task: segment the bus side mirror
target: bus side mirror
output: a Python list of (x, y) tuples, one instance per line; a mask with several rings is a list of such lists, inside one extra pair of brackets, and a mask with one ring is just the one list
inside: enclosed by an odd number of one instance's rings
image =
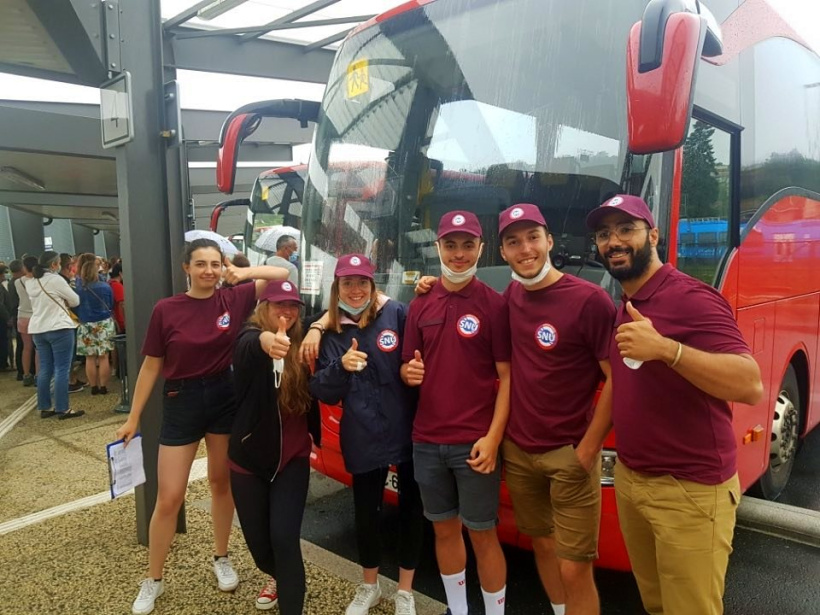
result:
[(695, 81), (700, 57), (720, 55), (722, 51), (720, 30), (714, 18), (702, 3), (693, 4), (687, 0), (651, 0), (644, 13), (642, 21), (632, 26), (627, 47), (627, 81), (628, 143), (630, 151), (637, 154), (647, 154), (675, 149), (685, 141), (692, 109)]
[(220, 132), (216, 179), (218, 189), (225, 194), (233, 193), (239, 149), (242, 142), (256, 130), (264, 117), (292, 118), (299, 121), (303, 129), (310, 122), (317, 122), (320, 106), (320, 102), (292, 99), (282, 99), (252, 103), (239, 108), (227, 117)]

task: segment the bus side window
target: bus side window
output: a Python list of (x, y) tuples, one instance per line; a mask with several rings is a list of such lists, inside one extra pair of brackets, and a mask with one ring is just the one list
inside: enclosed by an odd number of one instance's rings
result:
[(721, 260), (728, 249), (730, 240), (729, 227), (731, 200), (731, 171), (730, 166), (731, 134), (693, 117), (683, 149), (683, 169), (678, 230), (677, 261), (678, 269), (709, 284), (713, 284)]

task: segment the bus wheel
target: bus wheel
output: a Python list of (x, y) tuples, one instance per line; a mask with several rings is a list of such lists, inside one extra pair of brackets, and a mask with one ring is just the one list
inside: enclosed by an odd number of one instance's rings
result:
[(758, 484), (760, 493), (768, 500), (774, 500), (778, 498), (788, 483), (798, 448), (801, 417), (801, 407), (799, 390), (795, 369), (790, 365), (784, 376), (780, 391), (775, 402), (771, 433), (771, 444), (768, 467), (766, 472), (760, 479)]

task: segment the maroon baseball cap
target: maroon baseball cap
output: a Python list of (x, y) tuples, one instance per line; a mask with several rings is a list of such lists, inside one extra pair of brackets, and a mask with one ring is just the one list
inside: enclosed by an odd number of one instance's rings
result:
[(655, 228), (655, 223), (651, 212), (645, 201), (639, 197), (631, 195), (622, 195), (613, 196), (588, 214), (586, 221), (588, 228), (594, 231), (598, 226), (603, 217), (615, 210), (623, 212), (636, 219), (644, 220), (648, 224), (650, 228)]
[(535, 223), (542, 226), (547, 227), (547, 224), (540, 210), (536, 205), (527, 203), (521, 203), (510, 206), (499, 214), (499, 236), (503, 235), (503, 232), (511, 225), (518, 222), (526, 221)]
[(337, 278), (345, 276), (362, 276), (370, 279), (374, 279), (373, 271), (373, 267), (369, 259), (362, 254), (347, 254), (338, 259), (333, 277)]
[(478, 237), (482, 237), (482, 231), (480, 223), (476, 215), (471, 212), (460, 210), (444, 213), (439, 222), (437, 240), (448, 234), (456, 232), (463, 232)]
[(304, 306), (304, 301), (300, 298), (297, 286), (286, 280), (284, 281), (269, 281), (262, 293), (259, 299), (260, 302), (264, 301), (273, 302), (296, 302)]

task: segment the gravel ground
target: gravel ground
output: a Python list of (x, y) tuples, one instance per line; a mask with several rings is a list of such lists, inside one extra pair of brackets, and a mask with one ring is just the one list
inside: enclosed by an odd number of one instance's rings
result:
[[(0, 576), (0, 614), (19, 615), (50, 613), (85, 614), (127, 614), (147, 565), (147, 549), (137, 543), (135, 536), (134, 499), (128, 496), (109, 503), (69, 514), (1, 536), (0, 550), (4, 555), (4, 574)], [(223, 614), (257, 613), (254, 603), (257, 592), (265, 582), (265, 576), (256, 569), (244, 545), (240, 530), (234, 528), (232, 536), (232, 558), (241, 582), (236, 592), (222, 593), (216, 588), (210, 562), (212, 552), (209, 514), (191, 505), (187, 509), (188, 533), (177, 537), (171, 550), (165, 572), (166, 592), (157, 602), (156, 615)], [(354, 584), (306, 561), (308, 584), (305, 615), (326, 615), (343, 613), (354, 592)], [(207, 497), (207, 482), (201, 479), (190, 486), (188, 501)], [(388, 615), (393, 613), (392, 601), (384, 600), (379, 607), (371, 610), (371, 615)]]

